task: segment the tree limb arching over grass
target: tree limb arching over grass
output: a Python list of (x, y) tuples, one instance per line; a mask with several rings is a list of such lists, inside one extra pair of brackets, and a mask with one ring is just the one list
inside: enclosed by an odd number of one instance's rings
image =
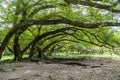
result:
[[(109, 22), (111, 21), (105, 22), (105, 21), (97, 23), (89, 23), (83, 22), (79, 20), (75, 20), (67, 18), (63, 16), (57, 16), (53, 15), (49, 17), (51, 18), (34, 18), (34, 16), (42, 10), (44, 9), (48, 9), (53, 8), (55, 9), (56, 6), (52, 4), (48, 4), (42, 5), (38, 7), (32, 6), (34, 7), (30, 7), (30, 5), (28, 5), (29, 1), (25, 2), (24, 0), (23, 1), (21, 5), (23, 6), (21, 8), (20, 4), (16, 6), (17, 9), (14, 15), (13, 14), (14, 18), (13, 21), (12, 21), (14, 25), (13, 26), (7, 34), (1, 44), (0, 49), (0, 58), (2, 57), (2, 53), (15, 33), (17, 33), (20, 29), (22, 32), (22, 29), (26, 28), (26, 29), (31, 26), (36, 25), (51, 25), (68, 24), (68, 25), (80, 28), (94, 29), (100, 27), (111, 27), (115, 26), (119, 27), (120, 25), (120, 23), (118, 22)], [(74, 0), (65, 0), (67, 1), (71, 4), (77, 5), (78, 4), (85, 6), (91, 6), (96, 8), (103, 9), (109, 11), (113, 13), (120, 13), (120, 10), (113, 8), (113, 5), (102, 4), (88, 1)], [(33, 10), (32, 12), (28, 12), (28, 11), (30, 8), (34, 8), (31, 10)], [(64, 5), (58, 4), (59, 6), (63, 6)], [(66, 5), (62, 8), (66, 8), (67, 7)], [(51, 17), (55, 17), (54, 19)], [(20, 19), (17, 18), (21, 17), (20, 18)], [(25, 3), (24, 5), (23, 3)]]

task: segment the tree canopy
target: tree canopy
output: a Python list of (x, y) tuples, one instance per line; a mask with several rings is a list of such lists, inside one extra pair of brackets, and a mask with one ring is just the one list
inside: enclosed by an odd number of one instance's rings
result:
[(16, 60), (21, 60), (22, 56), (25, 52), (29, 52), (29, 57), (31, 58), (34, 54), (35, 49), (39, 51), (39, 56), (41, 56), (41, 54), (47, 54), (53, 51), (61, 48), (70, 42), (75, 43), (79, 43), (79, 46), (82, 45), (86, 44), (93, 45), (101, 47), (112, 48), (119, 47), (119, 42), (120, 36), (118, 36), (119, 32), (119, 31), (116, 30), (119, 29), (120, 23), (120, 18), (119, 20), (120, 12), (120, 1), (118, 0), (112, 1), (114, 0), (98, 0), (100, 1), (94, 0), (0, 0), (0, 45), (0, 60), (6, 47), (10, 47), (8, 48), (13, 52), (15, 57), (13, 58)]

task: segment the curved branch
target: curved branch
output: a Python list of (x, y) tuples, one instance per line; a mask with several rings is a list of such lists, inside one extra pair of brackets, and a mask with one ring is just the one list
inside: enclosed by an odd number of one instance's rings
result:
[(48, 40), (52, 39), (56, 37), (66, 35), (63, 33), (56, 33), (56, 34), (46, 38), (42, 41), (41, 41), (39, 45), (43, 45), (45, 41), (46, 42)]
[[(103, 46), (107, 48), (108, 46), (112, 48), (115, 47), (113, 45), (101, 39), (101, 41), (98, 37), (98, 36), (93, 33), (90, 32), (86, 30), (83, 31), (86, 31), (86, 34), (88, 33), (92, 36), (100, 43), (102, 43), (102, 47)], [(86, 35), (86, 36), (87, 36), (88, 35)]]
[(70, 36), (71, 36), (77, 40), (84, 42), (95, 45), (101, 47), (104, 45), (97, 44), (97, 43), (85, 40), (79, 38), (74, 35), (70, 34)]
[(111, 12), (118, 13), (120, 13), (120, 10), (118, 9), (112, 9), (113, 5), (109, 5), (97, 3), (88, 1), (78, 0), (65, 0), (65, 2), (73, 4), (76, 4), (74, 5), (78, 4), (86, 6), (89, 6), (101, 9), (107, 10)]
[[(40, 6), (34, 9), (28, 17), (32, 17), (33, 16), (41, 10), (45, 9), (54, 8), (56, 7), (55, 4), (48, 4), (44, 5), (40, 4)], [(67, 5), (66, 4), (62, 4), (58, 3), (57, 5), (63, 6), (66, 7)]]
[(61, 32), (65, 32), (63, 31), (74, 29), (71, 27), (66, 27), (68, 28), (63, 28), (52, 31), (45, 33), (41, 35), (39, 35), (31, 42), (23, 49), (23, 52), (27, 50), (31, 45), (35, 45), (38, 41), (46, 37), (46, 36), (55, 34)]
[(28, 24), (35, 25), (47, 25), (60, 24), (69, 24), (70, 25), (79, 27), (84, 28), (97, 28), (101, 26), (102, 27), (115, 26), (120, 26), (120, 23), (107, 22), (95, 23), (84, 23), (79, 21), (75, 21), (65, 18), (61, 18), (63, 19), (49, 20), (51, 19), (46, 20), (48, 19), (44, 19), (32, 20), (28, 21)]

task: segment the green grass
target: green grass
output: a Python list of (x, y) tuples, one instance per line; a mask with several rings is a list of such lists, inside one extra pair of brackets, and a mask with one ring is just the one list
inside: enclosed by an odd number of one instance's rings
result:
[(62, 58), (94, 58), (98, 57), (103, 58), (108, 58), (120, 60), (120, 56), (116, 54), (111, 54), (107, 53), (101, 54), (67, 54), (63, 53), (65, 54), (53, 54), (52, 58), (53, 57)]
[[(1, 60), (4, 61), (2, 60), (6, 60), (11, 59), (11, 61), (14, 57), (14, 55), (4, 55)], [(29, 56), (26, 54), (22, 57), (25, 58)]]
[(13, 59), (14, 56), (12, 55), (6, 55), (4, 56), (3, 56), (1, 60), (4, 60)]
[[(55, 58), (94, 58), (95, 57), (108, 58), (120, 60), (120, 56), (119, 55), (113, 54), (112, 55), (107, 53), (105, 54), (106, 53), (102, 54), (68, 54), (62, 53), (64, 54), (56, 54), (58, 53), (54, 54), (50, 57)], [(1, 60), (4, 60), (13, 59), (14, 56), (12, 55), (4, 55)], [(26, 54), (22, 57), (25, 58), (29, 56)]]

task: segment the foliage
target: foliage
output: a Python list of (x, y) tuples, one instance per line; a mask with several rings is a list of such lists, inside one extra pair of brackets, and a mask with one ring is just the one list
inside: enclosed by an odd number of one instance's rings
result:
[(104, 0), (100, 1), (92, 0), (88, 1), (74, 0), (44, 0), (5, 0), (0, 0), (0, 41), (1, 45), (0, 50), (0, 58), (2, 57), (2, 53), (7, 46), (11, 52), (14, 53), (14, 59), (16, 60), (20, 60), (24, 54), (24, 53), (28, 52), (30, 58), (37, 54), (40, 58), (40, 55), (46, 56), (53, 53), (54, 51), (65, 50), (70, 50), (70, 49), (79, 51), (81, 49), (86, 49), (102, 47), (112, 49), (119, 47), (120, 41), (119, 42), (120, 36), (118, 36), (119, 32), (115, 30), (120, 28), (110, 28), (120, 26), (119, 19), (118, 17), (120, 12), (119, 7), (119, 1), (113, 2), (115, 1), (109, 0)]

